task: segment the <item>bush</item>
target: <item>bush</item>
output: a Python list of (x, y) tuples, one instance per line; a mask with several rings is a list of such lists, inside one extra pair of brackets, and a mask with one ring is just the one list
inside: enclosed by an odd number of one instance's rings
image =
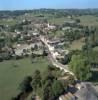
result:
[(0, 56), (0, 62), (4, 61), (3, 60), (2, 56), (1, 58)]
[(27, 76), (20, 85), (20, 88), (22, 92), (28, 92), (32, 91), (31, 83), (32, 81), (32, 77), (28, 76)]

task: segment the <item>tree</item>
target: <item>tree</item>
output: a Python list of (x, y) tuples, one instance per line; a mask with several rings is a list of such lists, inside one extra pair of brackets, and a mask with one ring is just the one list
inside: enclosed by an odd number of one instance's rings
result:
[(36, 43), (34, 46), (35, 51), (36, 50), (38, 50), (38, 45)]
[(26, 55), (27, 54), (27, 50), (25, 49), (23, 49), (23, 54)]
[(57, 69), (56, 67), (51, 64), (49, 64), (47, 70), (49, 71), (47, 72), (52, 71), (53, 71)]
[(97, 38), (96, 33), (96, 28), (92, 27), (91, 30), (91, 36), (90, 34), (91, 40), (90, 38), (91, 44), (93, 47), (96, 46), (96, 36)]
[(43, 87), (43, 100), (56, 100), (54, 99), (59, 97), (59, 95), (60, 95), (64, 92), (64, 88), (61, 82), (57, 80), (55, 80), (52, 82), (51, 80), (47, 80)]
[(50, 80), (49, 80), (44, 84), (43, 89), (43, 100), (54, 100), (54, 96), (55, 97), (53, 92), (51, 86), (52, 85)]
[(25, 92), (29, 92), (32, 91), (31, 83), (32, 79), (32, 77), (28, 76), (27, 76), (20, 85), (20, 87), (21, 91), (25, 93)]
[(64, 88), (60, 81), (56, 80), (55, 80), (52, 85), (52, 89), (55, 96), (56, 97), (57, 97), (63, 93), (64, 92)]
[(85, 36), (88, 37), (90, 32), (89, 27), (87, 25), (84, 30)]
[(34, 50), (34, 48), (32, 46), (31, 49), (32, 53)]
[(71, 58), (71, 55), (69, 54), (67, 55), (65, 55), (63, 60), (62, 61), (63, 64), (68, 64)]
[(33, 79), (32, 84), (34, 88), (35, 90), (36, 88), (41, 86), (41, 75), (39, 70), (36, 70), (33, 76)]
[(76, 22), (79, 23), (80, 23), (80, 19), (76, 19)]
[(92, 75), (91, 70), (90, 72), (91, 65), (90, 65), (88, 60), (87, 57), (86, 57), (82, 55), (73, 55), (70, 63), (70, 67), (69, 65), (70, 68), (74, 73), (78, 79), (84, 81), (89, 79)]
[(46, 51), (44, 49), (43, 52), (43, 57), (48, 55)]
[[(49, 69), (45, 72), (44, 79), (43, 79), (43, 84), (48, 84), (49, 83), (49, 85), (52, 84), (53, 81), (54, 81), (55, 78), (55, 76), (53, 75), (52, 71)], [(48, 83), (47, 82), (48, 82)]]

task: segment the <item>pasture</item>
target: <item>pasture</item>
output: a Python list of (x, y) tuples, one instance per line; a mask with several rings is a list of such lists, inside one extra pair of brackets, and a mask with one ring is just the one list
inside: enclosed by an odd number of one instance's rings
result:
[(0, 100), (11, 100), (12, 97), (17, 95), (18, 92), (19, 94), (19, 85), (24, 78), (25, 77), (28, 75), (32, 75), (34, 71), (38, 69), (39, 70), (42, 72), (46, 70), (48, 63), (47, 59), (45, 58), (39, 57), (41, 58), (36, 58), (36, 61), (33, 63), (32, 64), (31, 58), (26, 58), (18, 60), (12, 60), (8, 61), (0, 62)]
[(75, 17), (79, 19), (80, 19), (81, 22), (79, 23), (86, 26), (95, 26), (96, 27), (97, 26), (98, 28), (98, 17), (97, 16), (89, 15), (82, 15), (84, 16)]

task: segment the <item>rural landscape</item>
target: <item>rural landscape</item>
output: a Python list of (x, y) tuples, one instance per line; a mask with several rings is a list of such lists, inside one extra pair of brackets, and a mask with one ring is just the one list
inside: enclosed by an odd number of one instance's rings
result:
[(0, 100), (98, 100), (98, 8), (73, 9), (69, 9), (39, 8), (41, 9), (23, 10), (0, 10)]

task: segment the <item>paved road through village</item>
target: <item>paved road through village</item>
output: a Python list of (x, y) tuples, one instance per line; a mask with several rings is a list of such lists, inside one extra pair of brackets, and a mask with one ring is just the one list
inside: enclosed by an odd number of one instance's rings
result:
[(54, 56), (53, 55), (54, 51), (54, 47), (49, 45), (48, 43), (49, 39), (48, 41), (44, 36), (40, 36), (40, 39), (43, 44), (44, 42), (44, 44), (47, 48), (49, 52), (49, 56), (50, 60), (54, 66), (58, 67), (59, 68), (61, 69), (59, 70), (63, 70), (67, 73), (72, 74), (70, 75), (74, 75), (73, 72), (70, 71), (68, 67), (68, 65), (64, 65), (58, 62)]

